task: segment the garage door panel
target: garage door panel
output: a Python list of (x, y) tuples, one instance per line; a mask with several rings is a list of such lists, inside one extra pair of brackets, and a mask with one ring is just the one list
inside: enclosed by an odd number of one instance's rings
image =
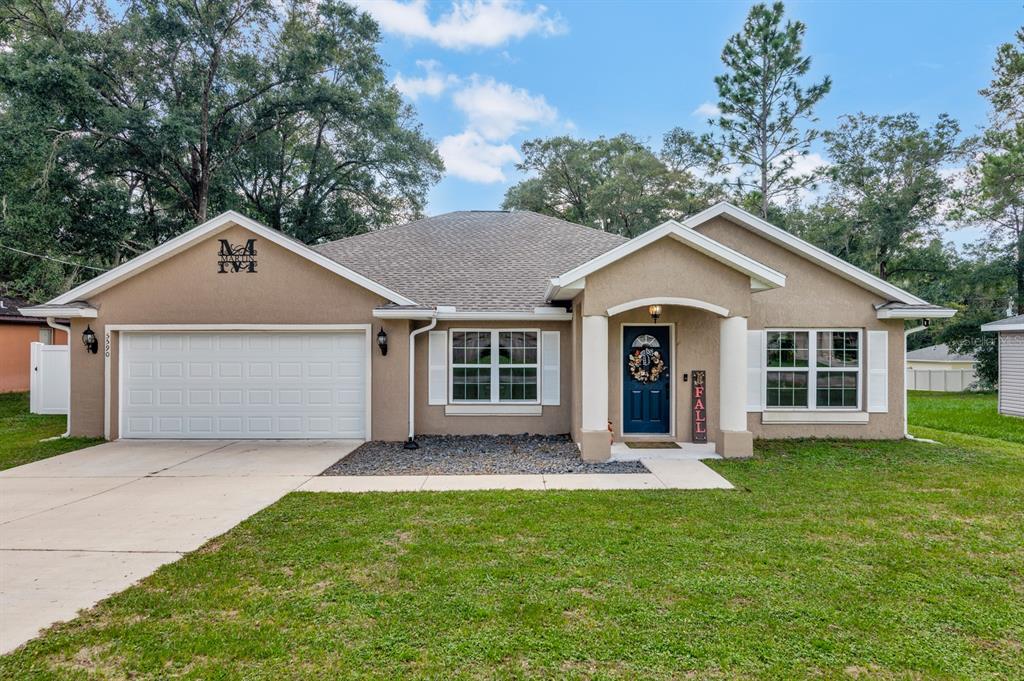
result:
[(122, 437), (241, 438), (365, 438), (366, 339), (363, 332), (351, 333), (126, 333), (122, 343)]
[(152, 362), (142, 361), (130, 361), (128, 364), (128, 376), (132, 378), (146, 378), (154, 376), (154, 366)]

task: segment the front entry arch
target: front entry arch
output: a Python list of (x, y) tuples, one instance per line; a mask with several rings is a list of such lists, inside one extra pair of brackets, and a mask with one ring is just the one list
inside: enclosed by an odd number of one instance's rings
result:
[(721, 317), (729, 317), (729, 309), (719, 305), (698, 299), (675, 297), (648, 297), (634, 300), (607, 308), (607, 314), (610, 317), (630, 310), (653, 305), (688, 307), (705, 310)]
[(672, 382), (674, 356), (673, 349), (672, 326), (667, 324), (623, 325), (622, 341), (622, 431), (624, 435), (635, 434), (670, 434), (672, 430), (673, 407)]

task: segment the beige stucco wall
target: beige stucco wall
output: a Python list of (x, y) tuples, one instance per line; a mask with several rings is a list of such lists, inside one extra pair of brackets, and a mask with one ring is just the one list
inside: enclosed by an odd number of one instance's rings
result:
[[(754, 293), (748, 329), (788, 327), (807, 328), (834, 327), (889, 331), (889, 396), (887, 413), (872, 413), (867, 425), (842, 424), (800, 425), (761, 424), (761, 413), (748, 413), (748, 428), (759, 438), (811, 437), (877, 438), (900, 438), (903, 433), (904, 340), (902, 320), (878, 320), (873, 304), (885, 302), (882, 298), (775, 244), (742, 226), (720, 217), (696, 227), (698, 231), (786, 275), (786, 287)], [(867, 380), (862, 380), (862, 404), (866, 404), (864, 390)], [(862, 366), (867, 367), (866, 347)]]
[(730, 316), (748, 316), (751, 311), (750, 281), (748, 276), (718, 262), (671, 238), (664, 238), (586, 277), (586, 296), (583, 302), (583, 315), (602, 315), (611, 307), (634, 300), (655, 297), (676, 297), (696, 299), (728, 308)]
[[(378, 439), (403, 440), (407, 424), (406, 411), (395, 406), (407, 404), (408, 321), (382, 321), (372, 319), (372, 308), (387, 301), (379, 296), (267, 240), (257, 237), (257, 273), (217, 274), (217, 254), (220, 237), (239, 244), (255, 235), (241, 227), (234, 226), (88, 299), (99, 311), (98, 319), (73, 321), (73, 338), (79, 338), (88, 322), (101, 340), (100, 354), (86, 354), (80, 343), (71, 345), (71, 426), (73, 435), (103, 436), (104, 378), (103, 334), (106, 324), (372, 324), (374, 334), (382, 325), (389, 335), (389, 354), (383, 358), (374, 343), (371, 365), (372, 391), (372, 436)], [(118, 346), (116, 334), (111, 335), (111, 438), (117, 438), (117, 368)]]
[(439, 321), (434, 330), (471, 329), (517, 329), (559, 332), (561, 376), (559, 405), (543, 406), (541, 416), (485, 416), (469, 415), (447, 416), (443, 405), (429, 405), (427, 376), (428, 358), (428, 341), (426, 333), (418, 335), (416, 343), (416, 433), (421, 434), (514, 434), (521, 433), (544, 434), (568, 434), (572, 428), (572, 415), (573, 375), (571, 360), (573, 356), (572, 322), (519, 322)]

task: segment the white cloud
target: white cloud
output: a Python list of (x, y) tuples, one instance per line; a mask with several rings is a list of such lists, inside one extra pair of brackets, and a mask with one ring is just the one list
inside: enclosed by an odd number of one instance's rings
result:
[(408, 96), (414, 97), (420, 93), (438, 95), (446, 89), (452, 89), (451, 102), (465, 118), (465, 126), (461, 133), (444, 136), (437, 147), (449, 174), (472, 182), (487, 183), (506, 181), (506, 168), (522, 158), (510, 138), (537, 125), (550, 125), (558, 122), (558, 111), (541, 96), (532, 94), (527, 90), (475, 74), (465, 79), (442, 75), (438, 65), (433, 62), (420, 64), (428, 74), (421, 82), (411, 83), (411, 79), (396, 79), (396, 86)]
[(445, 90), (459, 82), (459, 78), (452, 74), (445, 74), (441, 72), (439, 63), (433, 60), (420, 60), (415, 63), (424, 70), (425, 74), (422, 78), (404, 76), (400, 73), (395, 76), (394, 84), (399, 92), (410, 99), (415, 100), (424, 95), (435, 98), (439, 97)]
[(557, 121), (557, 110), (548, 104), (543, 96), (530, 94), (527, 90), (496, 81), (492, 78), (484, 79), (474, 75), (469, 85), (455, 93), (453, 99), (455, 106), (466, 115), (470, 128), (490, 141), (502, 141), (533, 124), (549, 124)]
[(828, 162), (818, 153), (813, 152), (805, 154), (794, 154), (793, 158), (792, 175), (808, 175), (828, 165)]
[(709, 101), (706, 101), (693, 111), (691, 115), (703, 117), (716, 117), (720, 115), (721, 111), (717, 105)]
[(374, 18), (384, 31), (411, 38), (429, 40), (443, 47), (460, 50), (478, 47), (496, 47), (531, 34), (550, 36), (566, 32), (566, 27), (561, 17), (549, 15), (547, 7), (540, 4), (528, 9), (520, 0), (454, 0), (450, 11), (433, 21), (428, 14), (427, 0), (411, 0), (407, 3), (396, 0), (355, 0), (355, 4)]
[(489, 142), (475, 130), (468, 130), (460, 134), (444, 137), (439, 144), (439, 152), (443, 159), (448, 173), (473, 182), (486, 183), (503, 182), (506, 178), (503, 169), (505, 165), (519, 161), (521, 157), (513, 145), (505, 143), (499, 144)]

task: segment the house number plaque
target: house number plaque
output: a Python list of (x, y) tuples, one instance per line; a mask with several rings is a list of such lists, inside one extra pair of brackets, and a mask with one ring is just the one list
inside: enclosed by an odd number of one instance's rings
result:
[(706, 370), (693, 370), (692, 375), (692, 442), (697, 443), (707, 443), (706, 392)]
[(219, 239), (220, 249), (218, 253), (218, 273), (236, 273), (240, 272), (255, 273), (257, 264), (255, 243), (257, 239), (248, 239), (244, 245), (233, 245), (228, 240)]

